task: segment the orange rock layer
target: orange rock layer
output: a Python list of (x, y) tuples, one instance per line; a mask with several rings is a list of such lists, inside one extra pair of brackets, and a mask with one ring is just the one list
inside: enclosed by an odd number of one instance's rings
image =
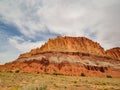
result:
[(67, 36), (63, 37), (59, 36), (58, 37), (53, 39), (49, 39), (48, 42), (43, 45), (39, 48), (35, 49), (33, 49), (29, 52), (24, 54), (21, 54), (19, 58), (27, 57), (31, 57), (30, 56), (38, 54), (42, 52), (52, 51), (57, 52), (81, 52), (93, 54), (98, 55), (103, 55), (105, 54), (104, 50), (98, 43), (94, 42), (93, 41), (88, 39), (84, 37), (65, 37)]
[(49, 51), (53, 52), (51, 51), (56, 52), (78, 52), (87, 53), (100, 56), (105, 56), (110, 57), (116, 59), (120, 59), (120, 48), (116, 48), (105, 51), (100, 45), (100, 44), (89, 39), (84, 37), (72, 37), (64, 36), (66, 37), (59, 36), (58, 37), (53, 39), (49, 39), (48, 42), (43, 45), (39, 48), (33, 49), (31, 51), (20, 55), (19, 58), (27, 58), (43, 52), (49, 52)]
[(117, 48), (113, 48), (109, 50), (106, 51), (107, 56), (117, 59), (120, 59), (120, 48), (118, 46)]

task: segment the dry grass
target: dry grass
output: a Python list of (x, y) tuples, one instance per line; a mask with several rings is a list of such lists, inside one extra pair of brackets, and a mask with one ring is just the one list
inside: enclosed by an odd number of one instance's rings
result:
[(20, 73), (4, 72), (0, 72), (0, 90), (120, 90), (120, 78), (101, 78), (89, 77), (73, 76), (56, 75), (44, 74), (38, 74), (24, 73)]

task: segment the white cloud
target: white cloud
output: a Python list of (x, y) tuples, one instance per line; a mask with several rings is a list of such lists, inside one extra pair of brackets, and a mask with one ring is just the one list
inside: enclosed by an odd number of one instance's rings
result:
[(44, 41), (40, 41), (32, 42), (30, 40), (26, 40), (22, 37), (18, 36), (10, 36), (6, 33), (2, 31), (0, 31), (0, 64), (3, 64), (7, 62), (13, 61), (18, 58), (19, 54), (30, 51), (30, 50), (34, 48), (39, 47), (44, 43)]
[(2, 52), (2, 54), (0, 51), (0, 64), (4, 64), (4, 63), (13, 61), (18, 58), (18, 57), (20, 53), (16, 50), (15, 52), (13, 49), (9, 49), (9, 51)]
[(95, 40), (99, 42), (106, 49), (118, 46), (120, 46), (120, 29), (120, 9), (120, 0), (0, 0), (0, 21), (4, 22), (5, 23), (11, 23), (16, 26), (19, 30), (24, 36), (24, 37), (18, 37), (17, 35), (9, 38), (9, 42), (11, 46), (15, 47), (18, 51), (27, 51), (31, 48), (37, 47), (43, 43), (43, 41), (31, 42), (33, 41), (26, 40), (23, 38), (26, 37), (30, 39), (34, 39), (40, 35), (40, 32), (47, 32), (47, 31), (63, 35), (81, 36), (85, 36)]
[(29, 40), (27, 41), (22, 38), (22, 37), (15, 36), (10, 38), (9, 37), (9, 41), (10, 45), (14, 46), (15, 48), (22, 52), (27, 52), (34, 48), (39, 47), (43, 44), (44, 44), (44, 41), (41, 41), (33, 42)]
[(0, 64), (4, 64), (4, 63), (12, 61), (16, 59), (21, 52), (19, 51), (15, 48), (13, 47), (15, 46), (10, 45), (8, 41), (9, 36), (4, 32), (2, 31), (1, 30), (0, 28)]

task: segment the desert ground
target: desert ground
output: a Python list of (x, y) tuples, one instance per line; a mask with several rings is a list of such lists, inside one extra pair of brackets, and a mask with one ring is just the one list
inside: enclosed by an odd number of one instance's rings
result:
[(0, 90), (120, 90), (120, 78), (113, 78), (109, 76), (105, 78), (93, 77), (86, 77), (85, 75), (77, 76), (67, 76), (63, 75), (49, 74), (39, 74), (27, 73), (11, 72), (0, 72)]

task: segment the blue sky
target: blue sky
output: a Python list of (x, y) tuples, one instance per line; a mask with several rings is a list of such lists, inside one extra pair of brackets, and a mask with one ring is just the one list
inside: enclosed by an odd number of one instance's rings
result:
[(84, 36), (89, 38), (100, 43), (105, 49), (108, 49), (114, 47), (119, 47), (120, 45), (120, 0), (0, 0), (0, 64), (1, 64), (15, 60), (19, 55), (21, 53), (27, 52), (33, 48), (39, 47), (46, 42), (49, 38), (53, 38), (60, 35), (75, 36)]

